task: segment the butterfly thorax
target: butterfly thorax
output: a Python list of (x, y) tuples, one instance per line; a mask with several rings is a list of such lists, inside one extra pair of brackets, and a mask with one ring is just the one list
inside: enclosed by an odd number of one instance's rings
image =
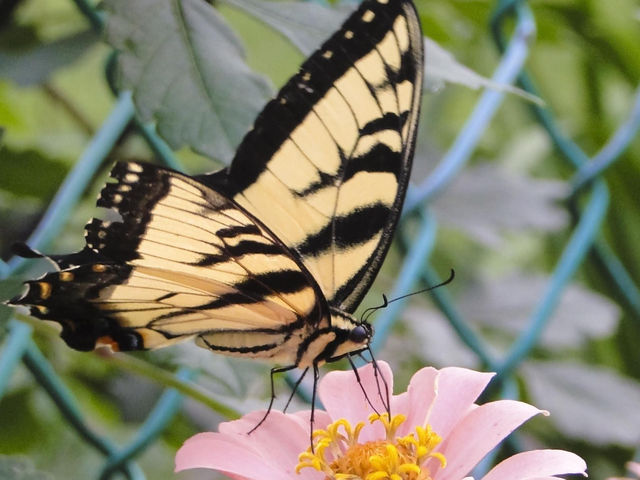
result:
[(314, 365), (319, 365), (337, 360), (351, 353), (356, 353), (367, 348), (373, 333), (372, 326), (366, 322), (359, 321), (350, 314), (335, 307), (330, 307), (330, 317), (322, 320), (319, 326), (314, 328), (300, 345), (298, 349), (298, 356), (296, 364), (299, 368), (305, 368)]

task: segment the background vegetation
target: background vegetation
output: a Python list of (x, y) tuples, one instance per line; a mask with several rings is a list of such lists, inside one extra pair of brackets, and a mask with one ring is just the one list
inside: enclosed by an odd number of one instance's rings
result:
[[(557, 148), (532, 111), (534, 104), (516, 95), (508, 95), (485, 129), (469, 161), (419, 211), (436, 220), (435, 245), (424, 271), (444, 275), (455, 267), (457, 280), (444, 291), (459, 317), (491, 358), (502, 358), (519, 334), (531, 327), (546, 295), (555, 287), (559, 295), (524, 358), (518, 358), (513, 377), (493, 393), (521, 398), (552, 412), (551, 417), (533, 420), (523, 434), (505, 448), (545, 446), (574, 450), (587, 460), (592, 479), (620, 473), (640, 444), (640, 305), (616, 285), (624, 277), (609, 275), (597, 256), (587, 255), (565, 290), (551, 283), (576, 231), (576, 211), (586, 208), (597, 185), (607, 185), (609, 200), (604, 221), (595, 230), (637, 286), (640, 281), (639, 138), (640, 111), (637, 87), (640, 76), (640, 7), (635, 0), (538, 0), (529, 4), (537, 29), (526, 65), (547, 110), (555, 115), (558, 130), (594, 159), (622, 125), (629, 126), (631, 140), (600, 174), (605, 183), (589, 184), (583, 193), (568, 200), (577, 170)], [(77, 203), (39, 247), (48, 252), (66, 253), (81, 248), (83, 224), (97, 213), (95, 199), (114, 160), (149, 160), (157, 156), (137, 127), (153, 120), (158, 133), (171, 145), (182, 168), (191, 174), (215, 170), (229, 161), (239, 140), (269, 95), (293, 73), (305, 55), (335, 28), (346, 7), (327, 13), (317, 4), (268, 3), (263, 0), (227, 0), (212, 7), (200, 1), (108, 0), (100, 13), (80, 0), (0, 0), (0, 124), (3, 130), (0, 149), (0, 254), (8, 262), (12, 242), (27, 240), (68, 174), (96, 139), (114, 106), (119, 91), (132, 89), (140, 123), (125, 128), (107, 157), (94, 170)], [(1, 334), (0, 373), (9, 382), (0, 401), (0, 476), (18, 466), (27, 478), (92, 478), (102, 467), (105, 459), (72, 429), (29, 366), (2, 371), (18, 320), (30, 326), (38, 348), (75, 397), (89, 427), (122, 445), (134, 438), (164, 388), (176, 381), (171, 373), (181, 366), (190, 366), (198, 389), (187, 391), (187, 400), (157, 440), (137, 458), (148, 478), (169, 478), (175, 451), (190, 434), (215, 428), (216, 422), (232, 414), (218, 405), (232, 405), (241, 412), (266, 406), (268, 366), (216, 356), (190, 345), (136, 355), (81, 354), (66, 348), (53, 327), (0, 307)], [(424, 365), (490, 368), (446, 317), (426, 296), (413, 297), (390, 333), (381, 335), (379, 358), (391, 361), (402, 389), (413, 372)], [(502, 58), (488, 24), (499, 5), (482, 0), (417, 1), (425, 34), (477, 73), (490, 76)], [(425, 95), (413, 176), (413, 185), (425, 185), (447, 158), (483, 92), (432, 77)], [(397, 242), (363, 307), (379, 304), (382, 293), (392, 292), (405, 258), (402, 242)], [(30, 262), (17, 268), (2, 263), (7, 278), (0, 285), (0, 301), (20, 291), (20, 281), (46, 270), (45, 262)], [(194, 67), (214, 85), (218, 101), (204, 111), (192, 78)], [(407, 247), (416, 239), (419, 222), (410, 217), (401, 229)], [(177, 35), (164, 43), (178, 24), (192, 33), (188, 42)], [(450, 64), (444, 69), (460, 82), (469, 84), (469, 73), (455, 73)], [(165, 96), (158, 80), (179, 77)], [(208, 406), (196, 400), (203, 391), (211, 399)], [(507, 21), (506, 34), (512, 34), (513, 22)], [(122, 52), (116, 61), (113, 46)]]

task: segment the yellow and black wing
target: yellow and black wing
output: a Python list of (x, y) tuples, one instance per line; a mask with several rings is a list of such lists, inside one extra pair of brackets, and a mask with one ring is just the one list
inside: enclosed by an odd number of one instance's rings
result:
[(303, 320), (313, 316), (318, 303), (309, 277), (290, 256), (286, 248), (261, 225), (223, 196), (192, 178), (173, 171), (146, 164), (118, 163), (110, 174), (117, 182), (107, 184), (97, 201), (99, 206), (115, 209), (121, 216), (121, 221), (109, 222), (93, 219), (86, 225), (86, 248), (75, 254), (50, 257), (61, 269), (29, 283), (26, 293), (11, 303), (29, 305), (34, 316), (59, 322), (63, 328), (62, 337), (72, 348), (90, 350), (105, 343), (117, 350), (143, 349), (164, 346), (187, 337), (197, 336), (206, 347), (225, 353), (278, 359), (294, 330), (300, 329)]
[[(371, 331), (351, 316), (380, 267), (390, 243), (406, 191), (414, 148), (422, 79), (422, 39), (417, 15), (410, 0), (366, 0), (335, 34), (302, 65), (301, 69), (265, 108), (242, 143), (229, 169), (193, 178), (167, 169), (137, 163), (117, 164), (111, 174), (115, 181), (104, 188), (97, 205), (115, 210), (121, 218), (112, 222), (94, 219), (86, 225), (86, 247), (78, 253), (49, 257), (60, 270), (27, 283), (27, 291), (10, 303), (30, 306), (34, 316), (60, 322), (64, 339), (73, 349), (88, 350), (105, 343), (122, 350), (160, 347), (188, 337), (196, 337), (202, 346), (230, 355), (266, 358), (288, 365), (314, 365), (366, 347)], [(24, 249), (24, 255), (38, 255)]]
[(313, 54), (267, 106), (241, 144), (224, 180), (229, 197), (265, 224), (301, 261), (319, 285), (329, 304), (352, 313), (368, 289), (383, 261), (399, 216), (408, 182), (419, 113), (423, 71), (423, 39), (416, 11), (410, 0), (370, 0), (364, 2), (339, 30)]

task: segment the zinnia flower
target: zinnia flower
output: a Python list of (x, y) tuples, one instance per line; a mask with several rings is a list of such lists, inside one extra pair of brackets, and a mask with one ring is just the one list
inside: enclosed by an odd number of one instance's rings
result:
[(626, 465), (627, 470), (633, 474), (633, 475), (637, 478), (635, 479), (628, 477), (610, 477), (606, 480), (635, 480), (640, 479), (640, 463), (636, 462), (628, 462)]
[[(327, 411), (315, 410), (314, 450), (309, 445), (309, 411), (290, 414), (273, 411), (258, 429), (247, 435), (265, 412), (252, 412), (238, 420), (220, 424), (218, 433), (201, 433), (187, 440), (176, 455), (176, 471), (193, 468), (213, 468), (235, 479), (320, 480), (470, 480), (469, 473), (478, 462), (512, 431), (534, 415), (545, 412), (520, 401), (501, 400), (479, 405), (474, 403), (493, 375), (460, 368), (423, 368), (413, 376), (407, 391), (391, 398), (391, 419), (384, 411), (372, 365), (368, 365), (358, 370), (361, 381), (378, 413), (374, 412), (364, 397), (352, 371), (328, 373), (319, 384), (319, 397)], [(557, 480), (557, 474), (585, 473), (586, 463), (574, 453), (557, 450), (535, 450), (517, 454), (501, 462), (484, 476), (482, 480)], [(380, 370), (392, 392), (392, 373), (387, 363), (379, 362)]]

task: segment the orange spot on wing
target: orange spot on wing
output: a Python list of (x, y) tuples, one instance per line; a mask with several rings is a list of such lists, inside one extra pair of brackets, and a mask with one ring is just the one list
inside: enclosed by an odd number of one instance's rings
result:
[(119, 350), (119, 346), (117, 342), (111, 337), (109, 336), (102, 336), (104, 337), (99, 337), (96, 342), (96, 348), (101, 347), (108, 347), (114, 352), (118, 352)]

